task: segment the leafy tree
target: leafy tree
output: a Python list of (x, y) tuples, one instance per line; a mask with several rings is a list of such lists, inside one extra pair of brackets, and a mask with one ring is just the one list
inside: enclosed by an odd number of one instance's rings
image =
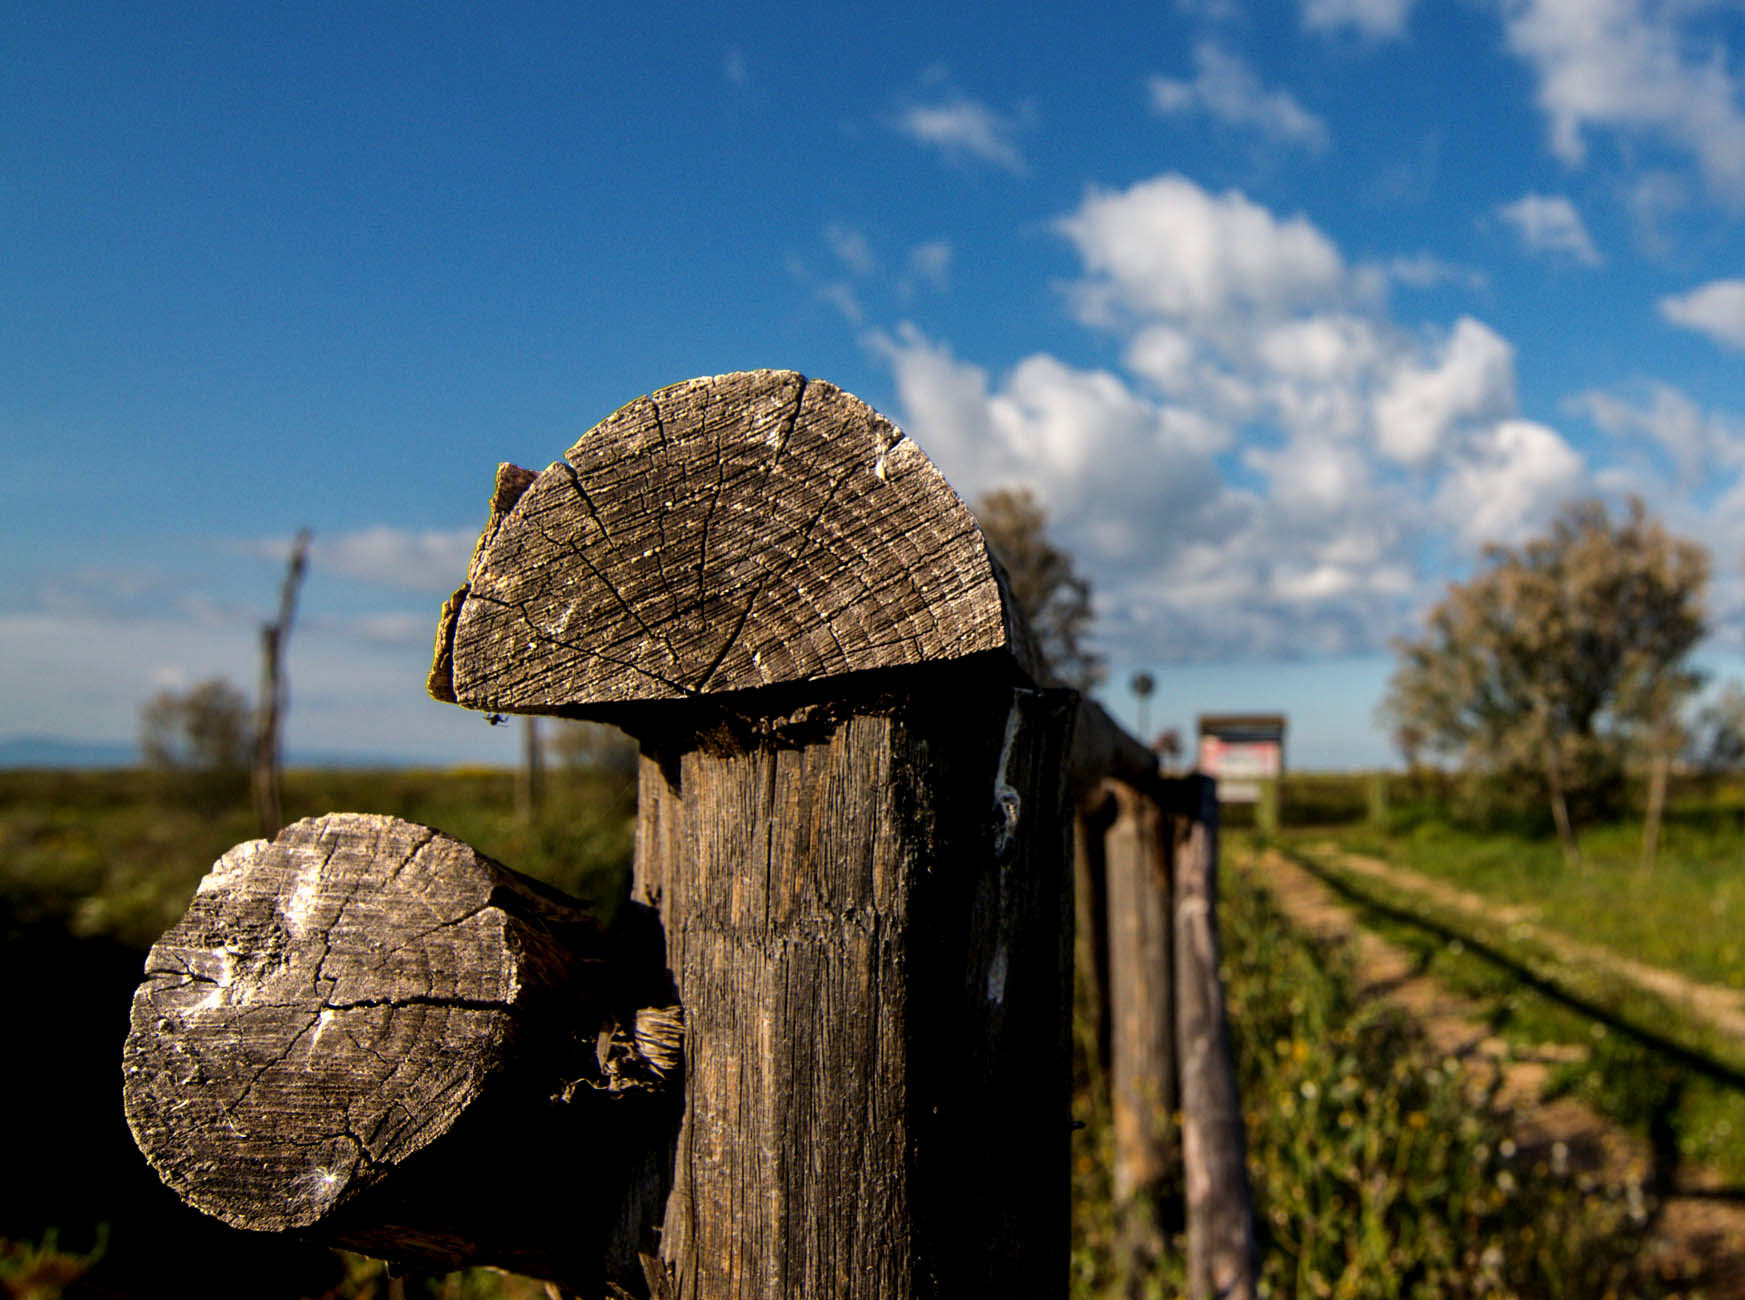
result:
[(164, 773), (178, 784), (217, 801), (241, 791), (254, 741), (248, 701), (238, 689), (224, 678), (210, 678), (183, 692), (159, 691), (141, 709), (141, 751), (147, 766)]
[(1400, 659), (1382, 713), (1397, 732), (1419, 737), (1426, 748), (1462, 758), (1471, 769), (1510, 781), (1541, 781), (1567, 857), (1579, 861), (1571, 810), (1602, 812), (1619, 789), (1624, 757), (1633, 745), (1650, 755), (1652, 783), (1645, 853), (1651, 854), (1668, 758), (1677, 740), (1677, 710), (1701, 680), (1684, 661), (1704, 632), (1702, 605), (1708, 574), (1708, 553), (1696, 543), (1673, 537), (1632, 498), (1623, 519), (1614, 521), (1601, 501), (1578, 502), (1566, 508), (1546, 535), (1516, 548), (1486, 547), (1476, 576), (1452, 587), (1429, 615), (1423, 636), (1397, 642)]
[(1007, 575), (1010, 592), (1037, 637), (1044, 659), (1061, 681), (1082, 691), (1097, 685), (1103, 674), (1102, 659), (1085, 644), (1093, 614), (1091, 585), (1076, 572), (1070, 555), (1056, 547), (1046, 535), (1046, 513), (1030, 488), (997, 488), (984, 495), (974, 509), (985, 539)]

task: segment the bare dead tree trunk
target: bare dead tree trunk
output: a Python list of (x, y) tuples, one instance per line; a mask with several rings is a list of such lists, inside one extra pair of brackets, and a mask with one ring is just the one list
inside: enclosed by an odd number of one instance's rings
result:
[(1570, 869), (1579, 869), (1582, 864), (1581, 851), (1569, 815), (1558, 754), (1554, 735), (1547, 728), (1542, 743), (1542, 753), (1548, 793), (1554, 822), (1566, 864)]
[(1650, 761), (1650, 775), (1641, 858), (1641, 868), (1646, 871), (1652, 870), (1656, 864), (1659, 834), (1663, 815), (1670, 764), (1670, 754), (1665, 743), (1657, 743)]
[(523, 718), (523, 740), (521, 762), (517, 775), (516, 792), (517, 813), (524, 825), (533, 825), (543, 804), (544, 787), (543, 751), (538, 716), (528, 715)]
[(274, 837), (282, 825), (280, 755), (280, 733), (288, 698), (283, 659), (294, 616), (297, 594), (305, 571), (311, 534), (307, 528), (299, 530), (293, 542), (281, 591), (277, 619), (260, 627), (261, 675), (256, 721), (252, 773), (253, 804), (262, 837)]

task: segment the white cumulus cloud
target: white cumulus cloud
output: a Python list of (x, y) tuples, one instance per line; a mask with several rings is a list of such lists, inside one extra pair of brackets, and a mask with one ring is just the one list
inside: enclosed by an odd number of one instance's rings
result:
[(1664, 297), (1658, 303), (1660, 314), (1670, 322), (1705, 335), (1717, 342), (1734, 349), (1745, 350), (1745, 279), (1720, 279), (1698, 287), (1683, 294)]
[(1413, 255), (1393, 257), (1387, 261), (1383, 269), (1392, 282), (1413, 289), (1430, 289), (1445, 284), (1457, 284), (1475, 292), (1481, 292), (1489, 287), (1489, 280), (1484, 272), (1450, 263), (1426, 252)]
[(1538, 76), (1538, 102), (1549, 118), (1551, 149), (1566, 163), (1577, 166), (1586, 158), (1588, 133), (1600, 129), (1656, 139), (1695, 157), (1712, 191), (1735, 204), (1745, 202), (1745, 111), (1741, 107), (1741, 85), (1718, 46), (1696, 40), (1688, 25), (1701, 6), (1673, 0), (1504, 0), (1503, 11), (1507, 46), (1531, 65)]
[(1695, 487), (1721, 469), (1737, 473), (1745, 464), (1745, 420), (1714, 410), (1705, 411), (1681, 390), (1664, 382), (1650, 381), (1628, 394), (1590, 389), (1571, 398), (1568, 406), (1587, 415), (1601, 429), (1620, 440), (1644, 440), (1663, 449), (1673, 465), (1679, 482), (1686, 488)]
[(949, 349), (906, 322), (892, 334), (874, 334), (868, 341), (892, 366), (908, 429), (961, 492), (971, 499), (994, 487), (1019, 482), (1033, 484), (1050, 506), (1072, 522), (1097, 509), (1115, 517), (1130, 512), (1146, 518), (1161, 509), (1193, 514), (1220, 485), (1211, 457), (1229, 441), (1228, 430), (1196, 413), (1145, 399), (1112, 372), (1079, 370), (1043, 353), (1023, 360), (996, 386), (984, 368), (957, 359)]
[(953, 256), (953, 247), (950, 242), (943, 240), (933, 240), (918, 245), (910, 249), (905, 262), (907, 282), (911, 286), (916, 282), (923, 283), (941, 292), (947, 287)]
[(970, 160), (990, 163), (1016, 175), (1025, 175), (1028, 167), (1017, 142), (1024, 123), (1019, 116), (1004, 114), (984, 102), (947, 87), (925, 102), (912, 102), (899, 109), (892, 123), (897, 131), (917, 143), (933, 148), (955, 163)]
[[(38, 613), (0, 613), (0, 643), (7, 647), (7, 672), (0, 675), (0, 712), (15, 732), (126, 742), (136, 736), (140, 707), (155, 691), (218, 676), (251, 687), (258, 672), (258, 624), (247, 620), (217, 627), (163, 610), (150, 616)], [(389, 619), (333, 619), (315, 610), (297, 626), (289, 648), (290, 705), (285, 743), (291, 757), (312, 751), (427, 762), (513, 763), (516, 735), (487, 725), (482, 715), (431, 700), (423, 690), (435, 620), (434, 610), (422, 617), (423, 633), (413, 637), (411, 617), (399, 628)]]
[(1491, 542), (1513, 545), (1542, 530), (1559, 506), (1581, 495), (1588, 488), (1584, 460), (1556, 430), (1524, 418), (1499, 421), (1473, 440), (1467, 457), (1454, 467), (1438, 493), (1436, 504), (1443, 519), (1468, 546), (1475, 547)]
[(1496, 210), (1497, 216), (1515, 230), (1525, 248), (1532, 252), (1568, 258), (1587, 266), (1600, 266), (1603, 260), (1579, 213), (1566, 196), (1528, 194), (1513, 202), (1501, 205)]
[(1302, 21), (1305, 28), (1314, 31), (1331, 32), (1350, 29), (1369, 39), (1395, 38), (1403, 35), (1413, 0), (1304, 0), (1302, 7)]
[(411, 590), (447, 593), (465, 581), (469, 561), (479, 533), (472, 527), (438, 530), (399, 529), (383, 525), (328, 539), (317, 538), (311, 550), (312, 564), (352, 579)]
[(967, 360), (911, 323), (866, 336), (894, 374), (903, 423), (967, 498), (1014, 481), (1035, 487), (1050, 512), (1051, 528), (1096, 584), (1099, 635), (1106, 647), (1137, 660), (1374, 651), (1407, 627), (1441, 582), (1424, 557), (1490, 540), (1515, 540), (1591, 482), (1581, 456), (1551, 427), (1520, 417), (1512, 344), (1475, 317), (1405, 328), (1391, 317), (1375, 268), (1351, 263), (1332, 239), (1303, 216), (1280, 215), (1239, 192), (1211, 193), (1182, 176), (1164, 175), (1118, 191), (1093, 191), (1055, 224), (1082, 261), (1066, 298), (1081, 320), (1116, 339), (1121, 366), (1094, 370), (1039, 352), (998, 373)]
[[(465, 582), (471, 555), (479, 535), (477, 526), (448, 529), (413, 529), (379, 525), (335, 536), (316, 534), (309, 552), (311, 568), (372, 585), (446, 595)], [(282, 561), (289, 556), (291, 543), (282, 537), (242, 541), (234, 549)]]
[(1340, 296), (1347, 289), (1348, 271), (1336, 246), (1302, 215), (1281, 219), (1235, 190), (1215, 196), (1183, 176), (1168, 175), (1135, 184), (1124, 191), (1092, 191), (1076, 211), (1058, 222), (1058, 228), (1075, 246), (1089, 274), (1074, 291), (1081, 313), (1090, 319), (1110, 319), (1113, 310), (1202, 321), (1238, 313), (1278, 316), (1294, 308)]
[(1441, 450), (1449, 432), (1462, 423), (1480, 422), (1510, 413), (1516, 405), (1512, 347), (1505, 339), (1479, 321), (1463, 316), (1430, 364), (1403, 363), (1375, 399), (1374, 408), (1379, 448), (1392, 459), (1406, 465), (1422, 465)]
[(1245, 61), (1211, 42), (1201, 42), (1194, 51), (1195, 75), (1190, 81), (1156, 76), (1148, 84), (1153, 107), (1162, 115), (1202, 113), (1230, 126), (1253, 130), (1269, 138), (1318, 150), (1325, 148), (1331, 138), (1324, 120), (1304, 108), (1287, 90), (1266, 90)]
[(824, 227), (825, 242), (842, 265), (851, 272), (860, 276), (870, 275), (878, 267), (877, 259), (872, 250), (870, 242), (864, 232), (841, 223), (831, 222)]

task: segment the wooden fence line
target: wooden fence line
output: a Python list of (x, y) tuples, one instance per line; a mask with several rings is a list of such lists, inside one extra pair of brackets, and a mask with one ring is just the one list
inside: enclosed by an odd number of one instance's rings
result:
[(1179, 1058), (1194, 1295), (1252, 1295), (1252, 1250), (1240, 1127), (1215, 968), (1216, 809), (1204, 780), (1163, 781), (1146, 749), (1049, 677), (972, 518), (920, 450), (857, 398), (792, 373), (761, 371), (676, 384), (614, 412), (542, 474), (500, 466), (489, 519), (462, 587), (443, 609), (430, 692), (479, 711), (603, 718), (631, 732), (641, 749), (633, 900), (604, 934), (560, 898), (441, 834), (386, 818), (334, 813), (228, 853), (148, 960), (124, 1054), (124, 1101), (137, 1141), (166, 1182), (192, 1203), (238, 1226), (302, 1233), (432, 1269), (495, 1262), (589, 1295), (894, 1297), (1036, 1293), (1039, 1278), (1066, 1279), (1072, 898), (1068, 850), (1075, 810), (1101, 789), (1107, 828), (1075, 876), (1106, 879), (1110, 1052), (1132, 1150), (1117, 1177), (1131, 1200), (1150, 1193), (1174, 1157), (1164, 1148)]
[[(1119, 1270), (1128, 1295), (1142, 1294), (1175, 1212), (1162, 1198), (1179, 1182), (1185, 1197), (1189, 1294), (1196, 1299), (1255, 1296), (1258, 1268), (1242, 1115), (1225, 1018), (1216, 923), (1218, 811), (1215, 783), (1205, 776), (1163, 777), (1153, 754), (1124, 732), (1094, 700), (1082, 702), (1074, 754), (1080, 834), (1103, 842), (1082, 847), (1076, 859), (1080, 873), (1104, 872), (1104, 878), (1077, 884), (1080, 929), (1107, 939), (1107, 978), (1091, 987), (1094, 1023), (1111, 1027), (1107, 1044), (1098, 1039), (1109, 1084), (1114, 1137), (1112, 1181), (1118, 1227)], [(1089, 785), (1092, 772), (1104, 776), (1101, 786)], [(1085, 913), (1101, 897), (1105, 911)], [(1180, 1146), (1172, 1117), (1180, 1113)]]

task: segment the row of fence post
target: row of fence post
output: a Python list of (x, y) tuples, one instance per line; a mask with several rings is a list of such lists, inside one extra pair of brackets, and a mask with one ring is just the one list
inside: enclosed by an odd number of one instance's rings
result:
[(1083, 734), (1101, 738), (1078, 748), (1100, 752), (1094, 768), (1106, 774), (1093, 785), (1081, 777), (1075, 816), (1074, 890), (1077, 918), (1075, 958), (1095, 1088), (1106, 1089), (1111, 1126), (1111, 1187), (1115, 1204), (1117, 1271), (1128, 1295), (1142, 1294), (1174, 1228), (1186, 1228), (1188, 1294), (1196, 1299), (1255, 1295), (1257, 1262), (1243, 1120), (1224, 1008), (1217, 927), (1218, 807), (1214, 782), (1205, 776), (1161, 777), (1149, 755), (1090, 702), (1079, 719)]

